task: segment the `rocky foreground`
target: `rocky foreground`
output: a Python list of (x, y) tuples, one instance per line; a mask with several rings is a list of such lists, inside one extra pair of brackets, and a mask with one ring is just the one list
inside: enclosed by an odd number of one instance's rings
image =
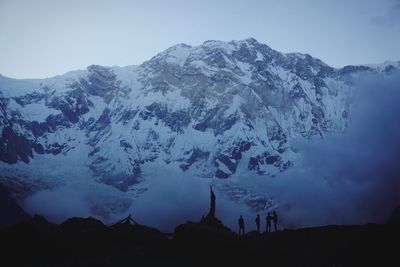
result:
[(275, 233), (263, 233), (251, 232), (241, 237), (224, 226), (205, 220), (197, 223), (188, 222), (177, 227), (174, 233), (167, 234), (146, 226), (138, 224), (129, 217), (109, 227), (94, 218), (72, 218), (59, 225), (52, 224), (39, 215), (27, 221), (0, 231), (2, 266), (399, 266), (398, 243), (400, 236), (400, 228), (398, 224), (377, 225), (373, 224), (363, 225), (330, 226), (292, 230), (282, 230)]

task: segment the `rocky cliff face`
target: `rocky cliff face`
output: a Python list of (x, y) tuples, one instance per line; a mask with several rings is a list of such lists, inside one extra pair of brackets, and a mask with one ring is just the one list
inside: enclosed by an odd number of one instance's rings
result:
[[(149, 189), (147, 181), (154, 166), (172, 169), (185, 175), (209, 178), (214, 182), (252, 176), (273, 177), (295, 165), (300, 152), (292, 145), (295, 139), (323, 138), (326, 134), (345, 131), (351, 117), (349, 109), (353, 75), (366, 72), (378, 72), (385, 75), (399, 68), (399, 62), (376, 67), (352, 66), (336, 69), (309, 55), (296, 53), (283, 54), (253, 39), (232, 42), (208, 41), (197, 47), (180, 44), (170, 48), (138, 66), (118, 67), (89, 66), (86, 70), (72, 72), (44, 80), (15, 80), (0, 76), (0, 167), (3, 184), (14, 189), (18, 197), (23, 198), (38, 190), (71, 183), (81, 186), (96, 187), (106, 200), (100, 204), (96, 201), (92, 208), (95, 213), (101, 215), (124, 210), (130, 206), (131, 202)], [(233, 199), (243, 201), (255, 210), (262, 210), (271, 205), (270, 199), (253, 195), (249, 190), (221, 183), (221, 188)]]

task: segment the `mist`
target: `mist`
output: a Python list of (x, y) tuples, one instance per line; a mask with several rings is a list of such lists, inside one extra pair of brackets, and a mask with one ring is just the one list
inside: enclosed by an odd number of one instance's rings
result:
[[(389, 76), (368, 74), (359, 76), (352, 81), (355, 85), (350, 114), (351, 118), (349, 126), (344, 133), (325, 135), (323, 139), (299, 140), (293, 145), (298, 149), (301, 159), (298, 164), (274, 178), (268, 177), (259, 180), (263, 193), (276, 201), (281, 227), (293, 228), (334, 224), (385, 223), (395, 207), (400, 206), (400, 124), (399, 120), (400, 108), (400, 73), (394, 73)], [(103, 185), (95, 185), (103, 188), (103, 192), (91, 186), (86, 188), (65, 186), (37, 192), (25, 200), (24, 207), (28, 212), (42, 214), (50, 220), (59, 223), (73, 216), (93, 216), (101, 219), (106, 223), (112, 223), (130, 214), (140, 223), (156, 227), (164, 231), (172, 231), (174, 227), (189, 220), (197, 221), (209, 211), (209, 183), (225, 181), (194, 177), (188, 173), (177, 173), (173, 166), (169, 169), (159, 166), (149, 166), (144, 174), (147, 191), (135, 200), (125, 193), (120, 192)], [(240, 214), (244, 215), (249, 230), (255, 228), (254, 222), (255, 212), (243, 203), (235, 203), (222, 192), (215, 188), (217, 199), (217, 217), (232, 229), (237, 229), (237, 219)], [(98, 202), (104, 200), (104, 208), (118, 196), (120, 200), (112, 204), (114, 210), (106, 216), (100, 216)], [(118, 213), (116, 207), (124, 211)], [(266, 211), (260, 213), (264, 218)]]
[[(344, 133), (340, 132), (311, 140), (298, 140), (294, 146), (298, 149), (301, 159), (297, 165), (274, 178), (265, 178), (260, 185), (265, 194), (277, 202), (281, 227), (293, 228), (337, 224), (386, 223), (391, 213), (400, 203), (400, 119), (400, 73), (396, 72), (388, 76), (379, 74), (363, 74), (353, 78), (354, 87), (351, 102), (349, 126)], [(177, 174), (170, 174), (168, 179), (159, 179), (150, 186), (152, 192), (135, 201), (129, 212), (147, 224), (170, 230), (175, 226), (188, 220), (197, 221), (208, 212), (209, 198), (209, 179), (194, 178), (182, 173), (181, 178), (173, 177)], [(254, 221), (255, 213), (246, 205), (229, 200), (225, 194), (217, 189), (217, 217), (232, 229), (237, 230), (237, 219), (240, 214), (244, 215), (248, 230), (255, 229)], [(261, 216), (265, 217), (267, 211), (260, 211)]]
[(188, 221), (196, 222), (200, 221), (201, 217), (208, 214), (210, 206), (210, 186), (212, 186), (216, 196), (216, 216), (223, 221), (223, 223), (232, 229), (237, 229), (237, 218), (239, 214), (244, 214), (253, 221), (253, 216), (248, 206), (233, 202), (215, 185), (213, 185), (213, 179), (197, 177), (189, 173), (177, 172), (175, 168), (162, 168), (154, 166), (152, 172), (146, 174), (149, 178), (148, 191), (134, 201), (131, 207), (125, 213), (116, 215), (115, 218), (119, 217), (123, 217), (129, 214), (133, 215), (136, 221), (140, 223), (155, 227), (166, 232), (173, 232), (174, 228), (179, 225)]
[(301, 155), (301, 162), (295, 167), (282, 174), (279, 178), (270, 182), (268, 192), (281, 202), (279, 210), (282, 218), (282, 222), (289, 227), (300, 227), (333, 224), (347, 224), (386, 223), (391, 213), (400, 203), (400, 104), (400, 76), (398, 72), (388, 76), (374, 74), (362, 75), (354, 78), (355, 90), (353, 95), (350, 114), (351, 121), (346, 132), (328, 136), (323, 139), (316, 139), (311, 142), (299, 141), (296, 145)]
[(24, 209), (31, 213), (39, 214), (56, 223), (61, 223), (67, 219), (73, 217), (84, 217), (93, 216), (90, 207), (90, 205), (85, 196), (84, 192), (75, 189), (67, 186), (63, 186), (53, 189), (40, 191), (26, 198), (24, 202)]

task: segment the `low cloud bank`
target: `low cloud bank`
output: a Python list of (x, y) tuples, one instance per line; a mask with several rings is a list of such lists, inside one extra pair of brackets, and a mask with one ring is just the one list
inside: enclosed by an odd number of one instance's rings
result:
[[(322, 140), (315, 140), (311, 142), (299, 142), (297, 146), (302, 157), (301, 161), (297, 166), (283, 173), (279, 177), (265, 180), (265, 194), (271, 196), (279, 202), (279, 212), (282, 224), (288, 227), (299, 227), (332, 224), (384, 223), (396, 206), (400, 205), (400, 73), (395, 73), (388, 77), (377, 75), (365, 75), (355, 79), (355, 90), (351, 113), (351, 123), (345, 133), (327, 136)], [(137, 199), (126, 213), (115, 213), (113, 217), (108, 218), (108, 223), (131, 213), (139, 222), (160, 228), (165, 231), (172, 231), (173, 227), (188, 220), (198, 220), (209, 211), (209, 179), (187, 177), (186, 174), (169, 173), (162, 170), (157, 172), (164, 178), (154, 179), (149, 185), (150, 189)], [(30, 196), (25, 202), (25, 208), (29, 211), (45, 215), (51, 220), (59, 223), (72, 216), (86, 217), (92, 215), (94, 196), (88, 197), (90, 190), (67, 186), (52, 190), (42, 191)], [(217, 215), (229, 226), (236, 230), (238, 214), (243, 214), (249, 223), (249, 229), (254, 228), (254, 215), (246, 205), (234, 203), (217, 191)]]
[(46, 190), (40, 191), (27, 198), (24, 202), (24, 208), (31, 213), (39, 214), (56, 223), (61, 223), (71, 217), (79, 216), (80, 217), (87, 217), (92, 215), (89, 202), (88, 202), (84, 193), (71, 187), (63, 186), (50, 190)]
[(390, 76), (372, 75), (364, 75), (355, 79), (355, 89), (351, 111), (351, 122), (346, 132), (311, 142), (301, 142), (297, 145), (302, 156), (302, 161), (298, 166), (288, 171), (270, 184), (269, 192), (282, 201), (280, 210), (287, 225), (296, 227), (331, 224), (380, 223), (385, 223), (395, 207), (400, 205), (400, 74), (396, 73)]

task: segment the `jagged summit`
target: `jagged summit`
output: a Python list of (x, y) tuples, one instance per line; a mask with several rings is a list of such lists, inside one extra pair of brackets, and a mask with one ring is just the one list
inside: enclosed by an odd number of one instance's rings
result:
[(223, 47), (229, 45), (238, 46), (245, 45), (255, 47), (260, 45), (268, 47), (266, 44), (263, 44), (259, 42), (254, 38), (252, 37), (247, 38), (242, 40), (220, 41), (222, 40), (207, 40), (203, 42), (201, 46), (221, 47)]
[(85, 70), (72, 72), (47, 79), (21, 80), (0, 77), (0, 163), (1, 181), (21, 201), (38, 191), (68, 185), (83, 191), (92, 211), (97, 215), (106, 217), (111, 214), (124, 212), (138, 199), (147, 194), (162, 192), (162, 186), (169, 177), (203, 177), (233, 202), (246, 205), (253, 211), (264, 211), (279, 205), (279, 201), (266, 194), (263, 182), (280, 174), (298, 163), (302, 153), (294, 148), (294, 139), (320, 138), (332, 133), (345, 131), (351, 120), (349, 97), (353, 91), (352, 78), (356, 73), (372, 72), (387, 76), (400, 65), (387, 63), (384, 67), (352, 66), (336, 69), (309, 55), (293, 53), (283, 54), (254, 39), (250, 38), (239, 41), (207, 41), (198, 46), (179, 44), (164, 51), (138, 66), (118, 67), (90, 66)]

